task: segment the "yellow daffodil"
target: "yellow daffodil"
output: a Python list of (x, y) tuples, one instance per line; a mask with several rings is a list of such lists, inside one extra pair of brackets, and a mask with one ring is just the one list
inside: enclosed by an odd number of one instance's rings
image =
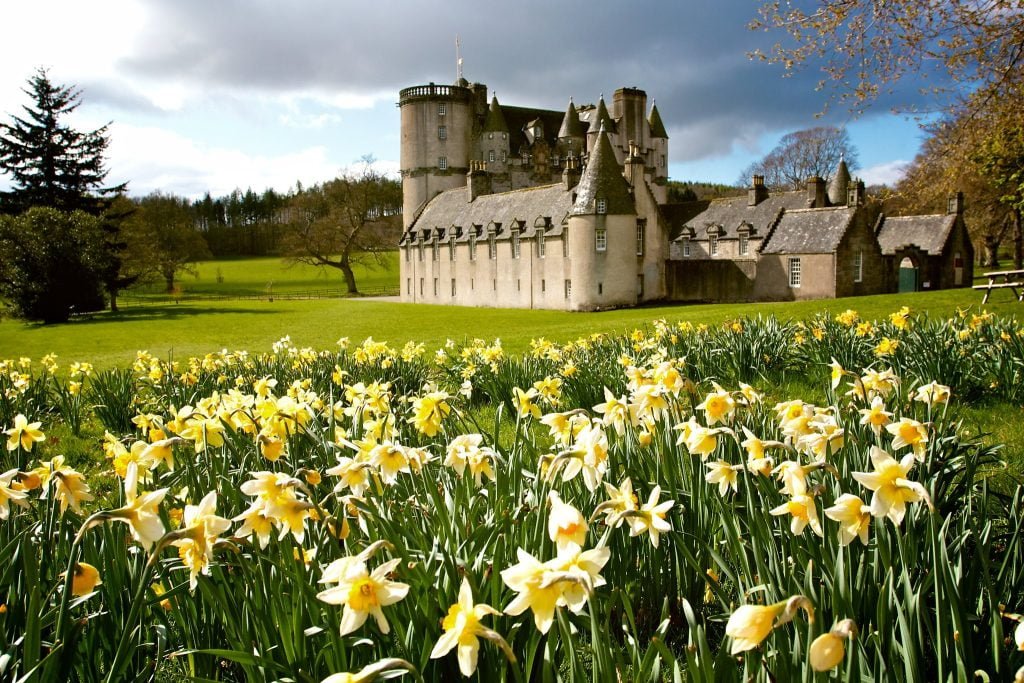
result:
[(845, 375), (845, 371), (840, 363), (833, 357), (829, 363), (831, 380), (831, 387), (834, 392), (841, 382), (844, 375)]
[(875, 472), (852, 472), (852, 477), (873, 493), (870, 506), (871, 514), (876, 517), (887, 517), (898, 526), (905, 516), (906, 504), (925, 500), (931, 507), (931, 502), (927, 492), (921, 484), (907, 479), (909, 471), (914, 467), (915, 459), (913, 453), (905, 456), (898, 462), (889, 454), (876, 446), (871, 446), (870, 456)]
[(570, 543), (574, 543), (581, 546), (585, 543), (588, 530), (588, 525), (585, 519), (578, 509), (569, 504), (564, 502), (556, 491), (551, 491), (549, 495), (550, 509), (548, 519), (548, 530), (549, 536), (556, 546), (560, 550)]
[(481, 620), (488, 615), (500, 615), (497, 610), (487, 604), (475, 604), (468, 579), (463, 577), (457, 602), (450, 607), (442, 623), (444, 632), (435, 645), (430, 654), (431, 659), (443, 657), (456, 647), (460, 671), (464, 676), (469, 677), (476, 671), (479, 647), (479, 636), (498, 635), (482, 625)]
[(213, 557), (214, 546), (220, 534), (227, 530), (231, 524), (229, 520), (216, 515), (217, 496), (216, 491), (211, 491), (196, 505), (186, 505), (182, 522), (182, 529), (176, 532), (172, 544), (178, 548), (180, 558), (190, 573), (190, 590), (194, 591), (197, 585), (199, 573), (208, 574)]
[(344, 557), (334, 561), (325, 568), (320, 583), (336, 583), (338, 584), (317, 594), (317, 598), (325, 603), (343, 606), (340, 632), (342, 636), (352, 633), (363, 625), (369, 616), (373, 616), (381, 634), (390, 633), (390, 628), (382, 608), (398, 602), (407, 595), (409, 588), (407, 584), (392, 581), (387, 578), (401, 562), (400, 557), (383, 563), (369, 573), (362, 555), (353, 557)]
[(841, 545), (845, 546), (852, 542), (855, 538), (859, 538), (863, 545), (867, 545), (868, 541), (871, 518), (871, 508), (863, 502), (861, 498), (852, 494), (842, 494), (835, 501), (834, 505), (824, 509), (825, 516), (840, 523), (839, 532)]
[(726, 625), (726, 634), (732, 639), (731, 654), (735, 655), (756, 648), (769, 635), (774, 628), (790, 621), (795, 617), (798, 609), (804, 609), (810, 619), (813, 620), (813, 608), (809, 600), (803, 596), (793, 596), (787, 600), (770, 605), (742, 605), (733, 612)]
[(658, 503), (661, 493), (661, 487), (656, 485), (651, 491), (647, 502), (625, 516), (631, 530), (631, 536), (638, 536), (646, 531), (649, 535), (652, 545), (658, 548), (660, 540), (660, 534), (671, 530), (671, 526), (666, 519), (668, 512), (674, 505), (674, 499)]
[(44, 441), (46, 437), (40, 429), (41, 422), (33, 422), (29, 423), (25, 415), (18, 413), (14, 419), (14, 423), (12, 427), (3, 432), (8, 435), (7, 446), (7, 451), (16, 451), (19, 447), (28, 452), (32, 450), (35, 443)]
[(880, 435), (883, 428), (887, 426), (892, 420), (893, 414), (885, 410), (884, 400), (881, 396), (875, 395), (871, 401), (870, 408), (859, 409), (861, 416), (860, 424), (869, 426), (875, 434)]
[(634, 493), (631, 480), (627, 476), (618, 488), (608, 482), (604, 482), (605, 491), (608, 495), (608, 499), (599, 505), (594, 514), (602, 512), (606, 515), (606, 525), (616, 527), (622, 523), (624, 518), (623, 513), (637, 509), (638, 501)]
[(896, 340), (885, 337), (874, 347), (874, 355), (877, 357), (881, 357), (890, 355), (898, 349), (900, 342)]
[(428, 437), (432, 437), (437, 434), (443, 421), (451, 412), (451, 407), (447, 402), (449, 395), (443, 391), (434, 391), (415, 399), (412, 406), (414, 414), (408, 420), (417, 430)]
[(249, 538), (255, 534), (261, 549), (265, 549), (269, 543), (273, 526), (273, 520), (266, 515), (266, 507), (264, 503), (256, 500), (246, 511), (232, 519), (232, 521), (242, 521), (243, 525), (234, 533), (235, 538)]
[(821, 538), (824, 534), (817, 513), (816, 504), (812, 496), (805, 494), (797, 494), (792, 496), (790, 500), (771, 510), (770, 514), (776, 516), (790, 514), (790, 530), (795, 535), (801, 535), (806, 527), (810, 526), (813, 532)]
[(932, 381), (917, 388), (913, 397), (915, 401), (922, 402), (929, 406), (948, 402), (951, 392), (950, 387)]
[(535, 401), (539, 395), (538, 391), (532, 387), (527, 391), (523, 391), (518, 387), (513, 388), (513, 404), (520, 418), (532, 417), (538, 420), (541, 416), (541, 410)]
[(838, 666), (843, 660), (845, 656), (845, 639), (855, 637), (857, 632), (855, 623), (850, 619), (844, 619), (833, 626), (830, 631), (819, 636), (812, 642), (808, 654), (810, 664), (815, 671), (821, 672), (828, 671)]
[(602, 415), (602, 423), (606, 426), (610, 426), (614, 428), (616, 432), (621, 435), (624, 431), (626, 424), (629, 419), (629, 413), (628, 406), (624, 397), (620, 398), (615, 396), (606, 386), (602, 391), (604, 391), (605, 402), (592, 407), (595, 413)]
[(62, 516), (69, 506), (76, 513), (81, 514), (81, 503), (94, 500), (91, 490), (83, 475), (71, 468), (64, 465), (65, 459), (63, 455), (58, 455), (35, 470), (39, 474), (45, 488), (41, 496), (42, 499), (47, 499), (51, 492), (59, 502)]
[(723, 460), (719, 460), (714, 462), (704, 463), (708, 470), (705, 475), (706, 482), (713, 485), (717, 483), (720, 496), (726, 496), (730, 489), (734, 492), (738, 490), (738, 472), (743, 469), (743, 465), (733, 465)]
[(85, 562), (79, 562), (75, 564), (72, 580), (72, 595), (79, 597), (89, 594), (99, 585), (103, 584), (98, 569), (94, 566)]
[(886, 425), (885, 429), (893, 436), (892, 449), (897, 450), (906, 446), (910, 446), (914, 455), (919, 461), (923, 461), (927, 447), (928, 438), (928, 428), (923, 424), (913, 419), (903, 417), (897, 422)]
[[(320, 683), (370, 683), (381, 678), (383, 674), (402, 670), (416, 673), (415, 667), (407, 661), (396, 658), (387, 658), (366, 666), (356, 673), (335, 673), (323, 679)], [(347, 346), (347, 338), (343, 338)]]
[(10, 503), (12, 502), (20, 506), (24, 507), (28, 506), (25, 500), (28, 496), (26, 491), (13, 488), (12, 483), (14, 479), (18, 474), (18, 469), (12, 469), (0, 475), (0, 520), (8, 520), (10, 513)]
[(136, 463), (131, 463), (124, 481), (126, 506), (104, 513), (105, 517), (128, 524), (133, 538), (148, 552), (166, 532), (159, 511), (159, 506), (168, 491), (167, 487), (138, 495), (137, 491), (139, 467)]
[(706, 422), (709, 427), (719, 422), (724, 422), (731, 416), (735, 409), (735, 402), (730, 393), (726, 391), (716, 384), (714, 384), (715, 391), (706, 395), (704, 401), (695, 408), (699, 410), (704, 410)]

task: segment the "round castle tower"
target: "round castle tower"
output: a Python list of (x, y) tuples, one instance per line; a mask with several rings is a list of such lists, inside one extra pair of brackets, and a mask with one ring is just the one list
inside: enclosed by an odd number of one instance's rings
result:
[(438, 85), (433, 83), (406, 88), (400, 91), (401, 129), (400, 167), (403, 185), (403, 221), (406, 228), (411, 224), (421, 206), (442, 191), (465, 185), (467, 172), (473, 155), (474, 130), (481, 87), (486, 97), (486, 86), (475, 84), (471, 86), (461, 78), (457, 85)]

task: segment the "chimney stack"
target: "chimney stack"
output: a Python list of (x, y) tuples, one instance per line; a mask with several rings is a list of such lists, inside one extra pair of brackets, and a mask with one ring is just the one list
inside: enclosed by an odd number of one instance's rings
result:
[(761, 202), (768, 198), (769, 194), (764, 182), (764, 175), (752, 175), (752, 185), (748, 192), (748, 206), (756, 206)]
[(566, 158), (562, 175), (562, 180), (565, 191), (571, 190), (577, 186), (581, 177), (581, 173), (579, 167), (579, 158), (571, 155)]
[(826, 185), (825, 180), (818, 176), (814, 176), (807, 180), (807, 198), (808, 208), (821, 208), (827, 206), (826, 201)]
[(864, 204), (866, 192), (865, 191), (865, 185), (863, 181), (857, 178), (848, 185), (847, 196), (847, 205), (853, 207), (860, 206)]
[(954, 214), (958, 215), (963, 213), (964, 207), (964, 197), (962, 192), (958, 191), (956, 193), (948, 197), (947, 206), (947, 214)]
[(470, 160), (470, 169), (467, 175), (467, 181), (468, 201), (472, 203), (479, 195), (491, 194), (491, 180), (490, 175), (485, 169), (483, 161)]

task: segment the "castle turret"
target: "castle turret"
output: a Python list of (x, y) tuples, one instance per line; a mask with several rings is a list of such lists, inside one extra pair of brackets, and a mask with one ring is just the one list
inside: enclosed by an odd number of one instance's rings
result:
[(492, 96), (482, 134), (479, 139), (480, 157), (485, 163), (488, 171), (501, 173), (505, 171), (510, 149), (508, 125), (496, 96)]
[(650, 138), (649, 165), (653, 170), (654, 191), (660, 203), (665, 203), (667, 199), (668, 161), (668, 135), (656, 104), (652, 101), (652, 106), (648, 121)]
[(845, 160), (841, 158), (834, 176), (831, 181), (828, 188), (828, 199), (830, 204), (834, 206), (842, 205), (848, 202), (848, 190), (851, 181), (851, 177)]
[(567, 158), (577, 157), (583, 152), (585, 137), (583, 126), (571, 97), (558, 133), (559, 152)]
[(642, 151), (646, 151), (649, 147), (649, 126), (646, 120), (646, 91), (636, 88), (619, 88), (614, 92), (611, 116), (618, 121), (618, 143), (620, 147), (628, 143), (634, 145)]
[(650, 129), (650, 134), (652, 138), (668, 140), (668, 135), (662, 120), (656, 104), (652, 102), (652, 109), (648, 121)]
[(411, 225), (417, 212), (424, 203), (442, 191), (464, 185), (472, 152), (475, 88), (461, 85), (439, 85), (431, 84), (401, 89), (399, 100), (401, 115), (401, 148), (400, 169), (403, 181), (403, 219), (405, 228)]
[(569, 309), (583, 310), (636, 304), (637, 299), (636, 210), (632, 192), (617, 161), (605, 129), (602, 125), (597, 132), (594, 147), (577, 188), (575, 202), (570, 213), (567, 238), (570, 261), (570, 274), (569, 299)]
[(602, 95), (595, 110), (591, 119), (587, 135), (587, 145), (588, 153), (593, 153), (596, 149), (599, 137), (599, 131), (604, 131), (606, 134), (615, 132), (615, 124), (610, 115), (606, 106)]

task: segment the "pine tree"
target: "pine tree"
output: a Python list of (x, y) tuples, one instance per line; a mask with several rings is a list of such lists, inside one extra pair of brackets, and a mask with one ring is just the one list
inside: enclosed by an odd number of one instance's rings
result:
[(81, 93), (72, 86), (62, 86), (52, 83), (45, 69), (40, 69), (28, 81), (28, 87), (23, 91), (33, 100), (33, 104), (23, 106), (25, 114), (21, 117), (12, 115), (10, 123), (0, 124), (0, 169), (13, 179), (14, 190), (0, 194), (0, 211), (13, 214), (20, 213), (34, 206), (45, 206), (64, 211), (82, 210), (98, 216), (107, 204), (106, 197), (125, 191), (125, 184), (103, 188), (107, 172), (104, 163), (104, 154), (109, 143), (108, 125), (84, 134), (63, 123), (63, 119), (79, 106)]

